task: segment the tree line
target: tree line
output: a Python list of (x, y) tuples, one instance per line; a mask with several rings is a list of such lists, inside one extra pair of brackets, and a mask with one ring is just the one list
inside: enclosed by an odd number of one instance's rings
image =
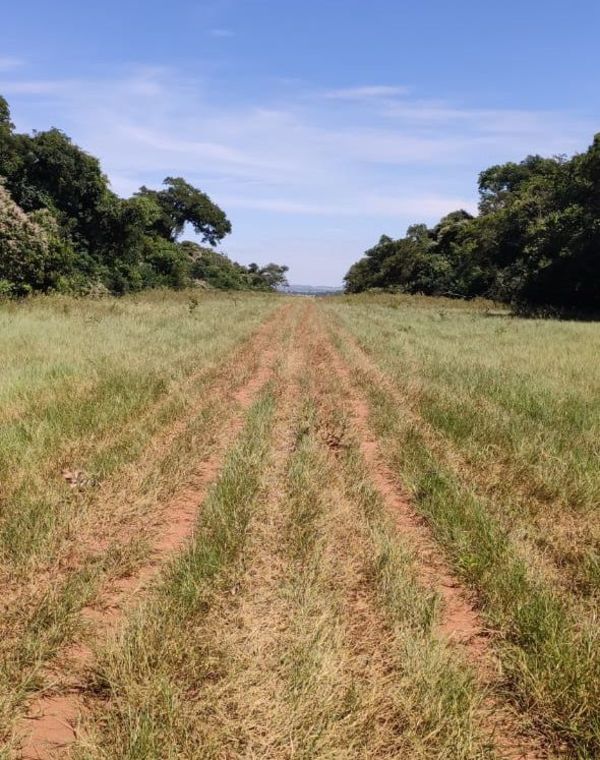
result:
[[(212, 248), (231, 232), (231, 224), (224, 211), (205, 194), (180, 177), (167, 177), (159, 190), (142, 187), (130, 198), (122, 199), (112, 191), (97, 159), (79, 148), (64, 132), (55, 128), (30, 134), (16, 133), (6, 100), (0, 95), (0, 295), (21, 296), (36, 292), (109, 292), (118, 294), (153, 287), (181, 288), (200, 282), (215, 288), (269, 290), (286, 283), (287, 267), (275, 264), (242, 266)], [(201, 244), (180, 239), (188, 225), (198, 234)]]
[(463, 210), (453, 211), (431, 228), (423, 224), (411, 225), (404, 238), (394, 239), (384, 235), (345, 275), (346, 291), (353, 293), (371, 289), (382, 289), (462, 298), (485, 297), (509, 303), (525, 310), (552, 310), (569, 313), (600, 313), (600, 133), (588, 150), (569, 159), (564, 156), (545, 158), (535, 154), (518, 163), (510, 162), (493, 166), (479, 174), (479, 213), (474, 216)]

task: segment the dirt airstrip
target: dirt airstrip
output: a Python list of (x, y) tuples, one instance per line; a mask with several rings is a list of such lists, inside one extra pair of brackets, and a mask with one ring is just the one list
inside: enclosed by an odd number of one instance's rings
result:
[[(191, 539), (205, 499), (243, 427), (248, 410), (268, 385), (274, 388), (277, 406), (259, 513), (254, 520), (240, 576), (232, 593), (216, 601), (204, 621), (207, 642), (221, 651), (227, 668), (218, 682), (208, 682), (198, 714), (218, 751), (210, 757), (411, 757), (407, 734), (421, 730), (403, 715), (397, 691), (405, 675), (394, 649), (395, 633), (367, 571), (371, 552), (369, 529), (361, 524), (353, 498), (353, 475), (343, 461), (346, 449), (354, 448), (398, 536), (414, 557), (415, 582), (438, 600), (433, 636), (471, 672), (481, 698), (473, 716), (481, 746), (493, 756), (515, 759), (548, 757), (537, 740), (525, 732), (513, 707), (502, 698), (493, 642), (478, 612), (476, 600), (455, 575), (427, 525), (413, 508), (398, 476), (385, 465), (370, 420), (369, 404), (353, 379), (353, 370), (332, 339), (346, 340), (339, 325), (330, 324), (314, 299), (285, 302), (212, 380), (207, 393), (223, 396), (223, 411), (211, 431), (211, 445), (193, 473), (154, 514), (137, 514), (119, 524), (123, 547), (142, 526), (151, 525), (148, 553), (127, 576), (101, 585), (92, 601), (81, 611), (81, 633), (43, 667), (39, 688), (30, 698), (17, 729), (21, 744), (15, 756), (25, 760), (72, 757), (76, 745), (85, 740), (87, 729), (107, 707), (89, 685), (98, 646), (125, 627), (130, 614), (160, 581), (162, 572)], [(296, 690), (289, 652), (312, 652), (312, 666), (304, 684), (309, 691)], [(169, 447), (180, 431), (165, 430), (152, 447)], [(104, 535), (82, 536), (92, 550), (103, 551)], [(353, 706), (341, 717), (333, 706), (353, 693)], [(307, 511), (299, 521), (293, 510)]]

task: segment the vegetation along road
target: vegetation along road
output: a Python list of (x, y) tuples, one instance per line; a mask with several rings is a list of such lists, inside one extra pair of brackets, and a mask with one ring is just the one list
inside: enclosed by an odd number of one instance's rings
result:
[(600, 565), (598, 442), (600, 438), (600, 331), (597, 324), (519, 319), (483, 304), (404, 296), (338, 296), (319, 299), (184, 291), (92, 300), (50, 297), (0, 305), (2, 372), (0, 380), (0, 568), (2, 587), (0, 726), (3, 758), (156, 758), (591, 758), (600, 756), (600, 647), (597, 617)]

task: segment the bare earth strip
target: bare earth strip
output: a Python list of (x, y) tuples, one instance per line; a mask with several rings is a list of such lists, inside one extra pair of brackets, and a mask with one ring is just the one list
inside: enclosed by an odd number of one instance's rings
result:
[[(154, 532), (149, 557), (128, 577), (101, 589), (93, 605), (82, 612), (92, 633), (71, 646), (45, 675), (49, 686), (32, 705), (22, 729), (29, 732), (19, 757), (23, 760), (71, 757), (74, 742), (91, 757), (112, 757), (110, 747), (126, 747), (131, 727), (127, 689), (113, 696), (121, 702), (111, 717), (110, 696), (90, 693), (89, 669), (103, 657), (102, 638), (120, 629), (161, 568), (184, 548), (193, 533), (199, 508), (240, 430), (247, 410), (272, 378), (278, 401), (270, 461), (239, 557), (228, 580), (194, 624), (194, 661), (203, 661), (201, 675), (189, 673), (190, 691), (176, 731), (165, 740), (172, 757), (380, 759), (400, 758), (475, 760), (500, 756), (509, 760), (543, 760), (547, 755), (494, 690), (497, 668), (489, 636), (467, 591), (454, 574), (425, 522), (417, 515), (382, 456), (379, 442), (372, 432), (368, 404), (353, 379), (352, 370), (333, 342), (321, 308), (304, 298), (269, 320), (254, 346), (259, 353), (253, 372), (235, 392), (230, 417), (220, 420), (211, 454), (165, 507), (150, 516)], [(378, 571), (391, 578), (393, 603), (387, 606)], [(369, 516), (370, 493), (386, 515), (384, 523)], [(179, 431), (168, 430), (155, 445), (170, 448)], [(114, 657), (128, 657), (117, 639), (110, 646)], [(397, 558), (394, 574), (375, 566)], [(126, 528), (125, 543), (139, 524), (134, 521)], [(169, 621), (177, 643), (177, 620)], [(447, 691), (439, 697), (435, 690), (442, 685)], [(429, 629), (430, 612), (436, 628)], [(408, 545), (411, 557), (401, 554)]]
[[(419, 702), (419, 694), (405, 695), (405, 663), (394, 654), (394, 635), (385, 621), (369, 571), (373, 550), (370, 530), (344, 489), (344, 478), (331, 444), (330, 421), (321, 400), (323, 387), (317, 378), (324, 373), (313, 341), (315, 326), (310, 309), (301, 308), (298, 327), (279, 372), (280, 400), (274, 436), (274, 453), (265, 492), (252, 521), (237, 574), (199, 620), (194, 632), (195, 654), (202, 661), (201, 674), (187, 673), (191, 698), (168, 748), (178, 756), (211, 758), (258, 757), (281, 758), (395, 758), (409, 751), (411, 757), (483, 758), (489, 756), (451, 746), (455, 728), (444, 739), (449, 755), (435, 735), (440, 725), (434, 709), (432, 732), (423, 717), (429, 706)], [(100, 731), (112, 726), (105, 737), (97, 740), (92, 757), (112, 739), (121, 749), (125, 723), (131, 731), (129, 718), (111, 719), (109, 700), (95, 717)], [(127, 705), (119, 705), (118, 713), (128, 715)], [(425, 754), (437, 744), (439, 751), (434, 755)], [(124, 698), (117, 684), (118, 700)], [(453, 722), (444, 715), (445, 726)]]
[[(492, 687), (497, 667), (485, 626), (473, 603), (471, 595), (454, 574), (425, 522), (413, 509), (405, 494), (399, 490), (396, 477), (384, 463), (379, 451), (378, 443), (370, 428), (368, 403), (361, 396), (352, 380), (351, 370), (334, 346), (322, 322), (322, 314), (315, 314), (315, 329), (319, 331), (327, 356), (324, 362), (339, 379), (339, 390), (347, 400), (358, 435), (363, 455), (369, 467), (370, 476), (394, 516), (399, 531), (407, 538), (420, 558), (419, 569), (422, 582), (440, 595), (442, 602), (439, 633), (461, 647), (474, 667), (482, 687)], [(525, 734), (523, 727), (510, 705), (499, 702), (497, 697), (490, 697), (486, 720), (489, 732), (502, 756), (511, 760), (534, 760), (549, 757), (534, 738)]]
[[(62, 479), (57, 465), (45, 476), (59, 494), (62, 486), (60, 538), (52, 553), (40, 555), (31, 566), (18, 570), (3, 567), (0, 571), (3, 590), (0, 619), (0, 657), (3, 671), (0, 710), (4, 725), (0, 726), (0, 743), (7, 740), (10, 732), (7, 719), (22, 699), (19, 693), (35, 675), (35, 669), (53, 655), (55, 647), (42, 642), (35, 653), (23, 656), (31, 626), (42, 609), (60, 606), (58, 597), (71, 579), (83, 574), (118, 577), (129, 573), (163, 527), (160, 511), (188, 482), (197, 463), (209, 456), (214, 445), (214, 431), (234, 412), (236, 390), (247, 383), (259, 370), (270, 347), (276, 345), (289, 320), (289, 304), (276, 309), (255, 332), (218, 365), (192, 374), (179, 383), (134, 422), (130, 422), (114, 432), (114, 439), (127, 447), (132, 435), (136, 442), (134, 449), (106, 479), (80, 489), (75, 483), (72, 490), (57, 481)], [(93, 595), (94, 577), (85, 592), (86, 600)], [(102, 439), (97, 442), (98, 451), (109, 444)], [(50, 632), (47, 637), (61, 638), (65, 634)], [(150, 416), (156, 420), (150, 426), (145, 419)], [(46, 636), (38, 627), (36, 635)], [(63, 623), (65, 630), (72, 625)]]
[(202, 685), (190, 732), (197, 735), (203, 758), (242, 757), (280, 757), (277, 728), (282, 718), (280, 695), (283, 687), (278, 669), (278, 643), (287, 625), (286, 610), (278, 591), (286, 567), (281, 548), (284, 532), (282, 502), (285, 498), (285, 469), (288, 456), (294, 445), (294, 421), (298, 415), (299, 383), (306, 357), (300, 349), (305, 328), (304, 309), (295, 309), (301, 314), (290, 340), (285, 347), (284, 356), (276, 376), (277, 395), (279, 399), (273, 434), (273, 449), (261, 500), (252, 524), (238, 575), (232, 583), (231, 594), (224, 594), (214, 601), (198, 635), (205, 658), (214, 663)]
[[(373, 383), (401, 409), (404, 416), (414, 422), (425, 437), (428, 445), (452, 471), (458, 475), (467, 471), (470, 483), (479, 485), (483, 493), (490, 494), (497, 492), (502, 484), (510, 483), (510, 492), (518, 494), (520, 499), (524, 499), (523, 485), (514, 485), (504, 475), (501, 465), (496, 463), (491, 485), (485, 481), (491, 472), (484, 473), (470, 464), (467, 458), (445, 438), (433, 429), (422, 417), (418, 415), (390, 378), (369, 355), (350, 331), (338, 323), (335, 328), (336, 339), (342, 342), (350, 357), (345, 361), (359, 371), (369, 383)], [(570, 510), (549, 510), (547, 505), (536, 496), (527, 493), (528, 506), (523, 505), (523, 513), (527, 515), (528, 523), (540, 521), (539, 535), (536, 541), (526, 536), (513, 537), (515, 548), (538, 574), (557, 587), (575, 594), (580, 592), (573, 588), (573, 578), (568, 575), (574, 570), (566, 563), (554, 542), (555, 537), (569, 533)], [(586, 531), (585, 539), (577, 542), (580, 549), (587, 540), (593, 544), (595, 526), (592, 521)], [(513, 519), (510, 512), (498, 510), (497, 515), (501, 521)], [(550, 549), (550, 553), (541, 550), (542, 545)], [(537, 508), (531, 515), (531, 504)], [(586, 614), (584, 605), (580, 614)]]
[[(258, 358), (257, 370), (233, 395), (235, 412), (232, 418), (222, 420), (211, 455), (198, 469), (188, 485), (180, 490), (159, 516), (153, 516), (156, 532), (148, 561), (136, 569), (134, 574), (120, 580), (100, 593), (92, 606), (84, 608), (82, 615), (92, 627), (92, 637), (97, 639), (119, 624), (127, 609), (170, 558), (183, 547), (193, 531), (196, 516), (209, 486), (218, 473), (223, 458), (242, 427), (244, 415), (262, 388), (270, 379), (281, 345), (280, 327), (289, 318), (289, 308), (285, 307), (278, 314), (278, 318), (269, 318), (267, 327), (259, 331), (258, 338), (251, 342), (251, 348)], [(68, 747), (76, 738), (78, 721), (84, 705), (79, 693), (81, 676), (91, 664), (92, 650), (83, 641), (71, 645), (47, 673), (46, 692), (30, 704), (27, 717), (19, 727), (25, 735), (20, 752), (21, 760), (33, 760), (54, 757), (57, 751)], [(178, 433), (174, 428), (163, 439), (161, 445), (168, 446)]]

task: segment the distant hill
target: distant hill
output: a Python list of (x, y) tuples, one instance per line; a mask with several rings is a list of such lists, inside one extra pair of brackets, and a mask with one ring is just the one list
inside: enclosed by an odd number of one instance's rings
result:
[(320, 286), (316, 285), (290, 284), (284, 289), (286, 293), (302, 295), (327, 295), (344, 292), (342, 287)]

